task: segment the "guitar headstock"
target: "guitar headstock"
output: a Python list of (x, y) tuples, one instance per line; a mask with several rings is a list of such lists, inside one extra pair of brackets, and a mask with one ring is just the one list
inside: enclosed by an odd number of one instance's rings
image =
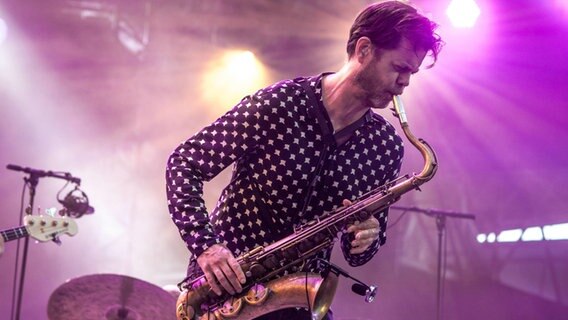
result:
[(24, 224), (30, 236), (39, 241), (43, 242), (55, 240), (60, 235), (64, 233), (73, 236), (78, 232), (78, 229), (75, 221), (67, 217), (62, 217), (58, 218), (45, 215), (28, 215), (24, 217)]

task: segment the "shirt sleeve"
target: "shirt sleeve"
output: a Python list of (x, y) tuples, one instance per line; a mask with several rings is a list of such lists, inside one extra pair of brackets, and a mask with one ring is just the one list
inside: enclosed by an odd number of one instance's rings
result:
[[(353, 267), (360, 266), (371, 260), (378, 251), (381, 246), (385, 244), (386, 240), (386, 233), (388, 213), (388, 208), (374, 213), (375, 218), (379, 221), (380, 229), (378, 239), (373, 242), (365, 251), (359, 254), (350, 254), (349, 252), (352, 248), (350, 241), (349, 234), (343, 232), (341, 239), (341, 249), (344, 257), (348, 264)], [(401, 138), (397, 136), (397, 143), (400, 147), (399, 149), (400, 155), (397, 160), (390, 164), (389, 165), (389, 174), (386, 181), (394, 181), (398, 176), (401, 168), (404, 151)]]
[(374, 215), (379, 222), (381, 230), (379, 234), (379, 238), (373, 242), (369, 248), (363, 252), (359, 254), (352, 254), (348, 252), (352, 249), (350, 242), (349, 234), (344, 233), (341, 238), (341, 248), (345, 259), (351, 267), (361, 266), (371, 260), (378, 251), (381, 246), (386, 242), (386, 234), (385, 232), (387, 223), (386, 222), (388, 214), (388, 208)]
[(267, 118), (266, 114), (270, 107), (270, 99), (265, 99), (265, 95), (262, 90), (251, 96), (247, 96), (231, 110), (210, 125), (204, 128), (177, 147), (168, 159), (166, 171), (166, 190), (170, 215), (173, 221), (178, 228), (181, 236), (193, 256), (197, 257), (212, 245), (222, 242), (214, 231), (203, 198), (203, 182), (211, 180), (229, 165), (243, 157), (247, 152), (256, 147), (262, 137), (260, 133), (264, 123)]

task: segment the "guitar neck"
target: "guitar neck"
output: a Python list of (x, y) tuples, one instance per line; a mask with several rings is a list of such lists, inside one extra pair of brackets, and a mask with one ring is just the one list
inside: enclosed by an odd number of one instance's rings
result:
[(14, 228), (1, 231), (0, 232), (5, 242), (6, 242), (18, 239), (29, 235), (28, 231), (25, 226), (21, 226), (21, 227)]

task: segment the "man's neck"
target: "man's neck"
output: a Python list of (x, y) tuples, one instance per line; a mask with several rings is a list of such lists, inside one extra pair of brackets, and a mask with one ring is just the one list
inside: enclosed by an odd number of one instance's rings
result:
[(361, 99), (358, 99), (358, 89), (353, 80), (353, 73), (351, 69), (352, 66), (348, 63), (336, 73), (325, 76), (322, 81), (322, 85), (323, 103), (330, 118), (333, 126), (334, 132), (337, 132), (359, 119), (369, 110), (369, 107), (363, 103)]

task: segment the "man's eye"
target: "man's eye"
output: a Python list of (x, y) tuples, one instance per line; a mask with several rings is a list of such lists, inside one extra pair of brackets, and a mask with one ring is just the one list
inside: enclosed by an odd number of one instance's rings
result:
[(398, 73), (402, 73), (409, 72), (408, 68), (407, 68), (400, 66), (395, 66), (395, 71), (400, 72)]

